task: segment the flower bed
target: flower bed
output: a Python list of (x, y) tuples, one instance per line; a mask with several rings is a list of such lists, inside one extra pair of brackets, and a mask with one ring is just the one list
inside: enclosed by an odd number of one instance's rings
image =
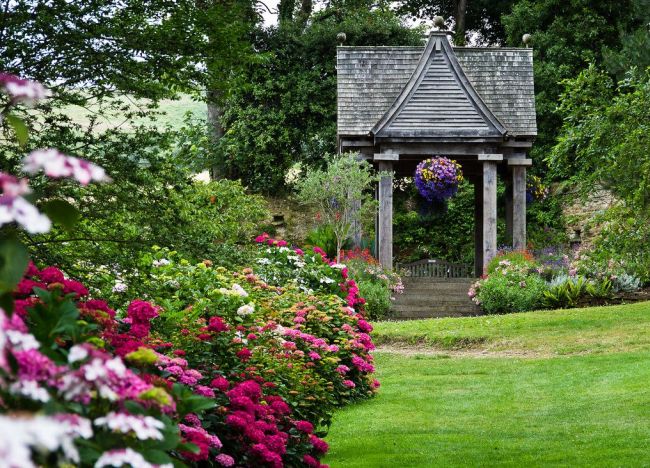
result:
[(489, 263), (483, 276), (472, 285), (468, 293), (469, 297), (487, 313), (498, 313), (519, 312), (545, 308), (552, 309), (620, 303), (625, 300), (642, 300), (648, 296), (634, 294), (640, 289), (641, 283), (639, 279), (626, 273), (621, 265), (610, 265), (610, 271), (603, 271), (593, 268), (587, 257), (577, 251), (571, 256), (559, 253), (551, 248), (538, 253), (537, 257), (526, 251), (502, 251)]
[(330, 261), (320, 253), (290, 249), (280, 241), (264, 238), (256, 266), (236, 273), (209, 263), (190, 264), (169, 251), (159, 250), (152, 255), (150, 280), (142, 282), (141, 296), (147, 300), (133, 300), (118, 314), (102, 300), (91, 299), (87, 289), (52, 267), (39, 270), (32, 264), (16, 290), (14, 314), (0, 314), (0, 427), (15, 426), (0, 443), (0, 454), (18, 467), (60, 462), (100, 466), (208, 465), (213, 466), (322, 466), (318, 460), (328, 449), (322, 437), (335, 407), (372, 395), (379, 385), (373, 378), (371, 327), (363, 318), (363, 302), (355, 282), (347, 276), (347, 269)]

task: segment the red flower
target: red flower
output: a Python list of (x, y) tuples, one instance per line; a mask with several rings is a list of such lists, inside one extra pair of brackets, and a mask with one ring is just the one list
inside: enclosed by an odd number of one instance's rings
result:
[(224, 392), (228, 390), (230, 384), (229, 384), (228, 380), (221, 376), (219, 376), (212, 380), (210, 386), (223, 392)]
[(300, 431), (308, 434), (312, 434), (314, 430), (314, 426), (308, 421), (303, 420), (299, 420), (294, 422), (294, 426)]
[(249, 349), (245, 348), (241, 348), (243, 349), (236, 353), (236, 356), (243, 362), (245, 362), (249, 360), (252, 355), (252, 353)]
[(327, 443), (323, 440), (312, 434), (309, 439), (310, 439), (310, 442), (314, 448), (315, 451), (321, 454), (325, 454), (328, 451), (329, 447)]
[(213, 332), (223, 332), (228, 331), (229, 327), (228, 326), (221, 317), (217, 316), (214, 316), (209, 319), (208, 330), (209, 330)]
[(47, 283), (62, 283), (65, 279), (64, 275), (57, 267), (49, 266), (40, 271), (40, 273), (35, 274), (43, 281)]

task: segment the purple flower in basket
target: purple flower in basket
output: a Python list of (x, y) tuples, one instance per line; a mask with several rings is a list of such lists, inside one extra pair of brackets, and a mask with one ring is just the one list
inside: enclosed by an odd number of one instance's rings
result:
[(418, 164), (415, 174), (415, 183), (420, 194), (427, 200), (431, 202), (437, 201), (440, 202), (449, 198), (456, 194), (459, 184), (463, 181), (463, 177), (460, 164), (455, 161), (442, 157), (438, 157), (424, 160)]

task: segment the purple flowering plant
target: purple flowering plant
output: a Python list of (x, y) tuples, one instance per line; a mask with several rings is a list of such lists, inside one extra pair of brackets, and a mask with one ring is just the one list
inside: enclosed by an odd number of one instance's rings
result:
[(441, 202), (455, 195), (458, 190), (458, 186), (464, 179), (462, 173), (460, 164), (457, 162), (444, 157), (437, 157), (424, 160), (418, 164), (415, 173), (415, 183), (419, 192), (424, 198), (430, 202)]

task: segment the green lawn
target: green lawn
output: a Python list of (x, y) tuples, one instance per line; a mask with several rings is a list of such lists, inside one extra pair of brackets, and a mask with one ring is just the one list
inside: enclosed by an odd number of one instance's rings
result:
[[(379, 324), (377, 337), (382, 341), (401, 342), (397, 338), (425, 340), (439, 347), (444, 334), (454, 332), (457, 336), (483, 339), (464, 342), (476, 347), (505, 350), (508, 342), (513, 348), (545, 353), (543, 357), (530, 354), (525, 358), (464, 356), (456, 350), (451, 356), (424, 354), (406, 354), (382, 351), (375, 353), (382, 388), (376, 398), (337, 412), (328, 439), (332, 449), (325, 462), (334, 467), (528, 466), (650, 466), (650, 339), (647, 332), (650, 325), (650, 303), (629, 306), (523, 314), (505, 316)], [(593, 343), (595, 352), (587, 355), (583, 345)], [(603, 346), (597, 346), (597, 336), (602, 336)]]
[[(196, 100), (188, 95), (182, 95), (177, 99), (173, 100), (167, 99), (160, 101), (159, 106), (156, 110), (159, 114), (154, 117), (153, 120), (142, 118), (136, 118), (134, 122), (137, 125), (144, 124), (149, 125), (153, 125), (161, 129), (169, 126), (176, 130), (183, 126), (185, 114), (188, 112), (198, 117), (205, 117), (207, 113), (206, 104)], [(97, 109), (91, 105), (88, 110), (78, 106), (69, 106), (66, 110), (66, 114), (70, 116), (73, 121), (85, 127), (89, 124), (90, 118)], [(124, 119), (120, 114), (107, 117), (107, 115), (98, 121), (98, 130), (105, 130), (120, 125), (122, 129), (130, 128), (123, 123)], [(121, 102), (128, 103), (131, 110), (136, 110), (141, 107), (143, 110), (148, 102), (144, 100), (139, 101), (134, 99), (127, 100), (125, 97)]]
[(650, 301), (628, 305), (556, 311), (548, 311), (475, 317), (393, 322), (382, 322), (375, 324), (374, 340), (379, 344), (411, 345), (418, 344), (438, 349), (470, 349), (492, 351), (504, 351), (558, 355), (580, 353), (636, 351), (650, 351)]

